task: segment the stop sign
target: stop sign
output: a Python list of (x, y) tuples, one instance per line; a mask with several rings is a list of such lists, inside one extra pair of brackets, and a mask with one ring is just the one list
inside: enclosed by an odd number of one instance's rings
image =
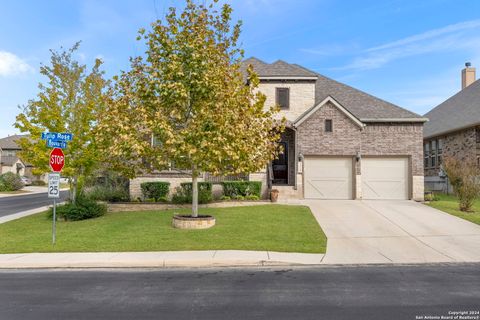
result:
[(55, 148), (51, 151), (50, 156), (50, 165), (51, 169), (55, 172), (61, 172), (64, 166), (64, 162), (65, 158), (63, 151), (59, 148)]

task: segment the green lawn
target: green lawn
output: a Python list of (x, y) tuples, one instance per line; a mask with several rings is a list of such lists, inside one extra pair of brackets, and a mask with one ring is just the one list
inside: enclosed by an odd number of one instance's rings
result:
[(75, 222), (58, 221), (57, 226), (57, 243), (54, 248), (51, 243), (51, 222), (44, 212), (0, 225), (0, 253), (39, 252), (74, 252), (163, 251), (186, 250), (264, 250), (286, 252), (324, 253), (326, 248), (326, 237), (308, 208), (303, 206), (269, 205), (258, 205), (260, 206), (201, 209), (200, 214), (213, 214), (216, 218), (216, 224), (213, 228), (202, 230), (179, 230), (171, 227), (173, 212), (189, 212), (187, 210), (150, 211), (111, 213), (99, 218)]
[(472, 208), (475, 212), (463, 212), (459, 210), (458, 206), (458, 202), (455, 196), (443, 194), (436, 194), (437, 201), (431, 201), (428, 205), (432, 207), (443, 211), (461, 218), (472, 222), (480, 225), (480, 199), (476, 200)]

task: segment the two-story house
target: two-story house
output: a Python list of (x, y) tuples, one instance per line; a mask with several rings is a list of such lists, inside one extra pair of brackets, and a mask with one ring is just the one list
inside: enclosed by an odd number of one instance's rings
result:
[(472, 161), (480, 164), (480, 81), (476, 81), (475, 68), (471, 67), (470, 63), (466, 63), (465, 67), (461, 73), (461, 91), (446, 100), (434, 108), (425, 115), (429, 120), (424, 129), (424, 153), (425, 183), (427, 189), (446, 192), (450, 191), (446, 177), (442, 169), (442, 161), (444, 157), (452, 157), (462, 160)]
[(15, 141), (25, 136), (19, 135), (13, 135), (0, 139), (0, 174), (10, 172), (24, 176), (32, 177), (32, 171), (31, 173), (32, 166), (24, 163), (18, 156), (17, 153), (21, 150), (20, 146)]
[[(251, 65), (258, 74), (260, 81), (259, 90), (267, 96), (265, 107), (278, 104), (281, 110), (280, 115), (287, 119), (287, 127), (279, 142), (285, 151), (263, 171), (251, 174), (248, 179), (262, 181), (264, 197), (268, 195), (268, 189), (278, 189), (281, 197), (320, 199), (408, 199), (423, 200), (424, 190), (422, 141), (425, 118), (385, 101), (333, 80), (298, 65), (279, 61), (267, 63), (255, 58), (244, 60), (244, 66)], [(150, 176), (137, 178), (131, 182), (131, 192), (134, 197), (139, 194), (139, 183), (155, 178)], [(177, 182), (171, 175), (168, 179), (174, 186)]]

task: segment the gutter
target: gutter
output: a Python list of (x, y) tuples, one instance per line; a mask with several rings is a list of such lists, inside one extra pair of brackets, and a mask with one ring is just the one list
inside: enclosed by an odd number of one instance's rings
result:
[(422, 117), (420, 118), (383, 118), (379, 119), (371, 118), (361, 118), (360, 121), (363, 122), (370, 123), (374, 122), (381, 123), (391, 122), (404, 123), (421, 122), (424, 123), (430, 120), (427, 118)]
[(473, 127), (480, 126), (480, 122), (476, 122), (465, 126), (452, 129), (444, 131), (426, 136), (423, 137), (423, 139), (429, 139), (435, 137), (441, 136), (456, 132), (465, 130)]

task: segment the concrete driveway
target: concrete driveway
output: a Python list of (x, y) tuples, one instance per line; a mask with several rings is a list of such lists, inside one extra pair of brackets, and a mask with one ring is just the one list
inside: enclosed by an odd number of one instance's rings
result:
[(305, 200), (306, 204), (310, 207), (314, 215), (328, 237), (327, 252), (322, 262), (328, 264), (404, 263), (468, 262), (480, 262), (480, 226), (419, 203), (411, 201), (383, 201), (373, 200), (369, 201), (349, 200)]

